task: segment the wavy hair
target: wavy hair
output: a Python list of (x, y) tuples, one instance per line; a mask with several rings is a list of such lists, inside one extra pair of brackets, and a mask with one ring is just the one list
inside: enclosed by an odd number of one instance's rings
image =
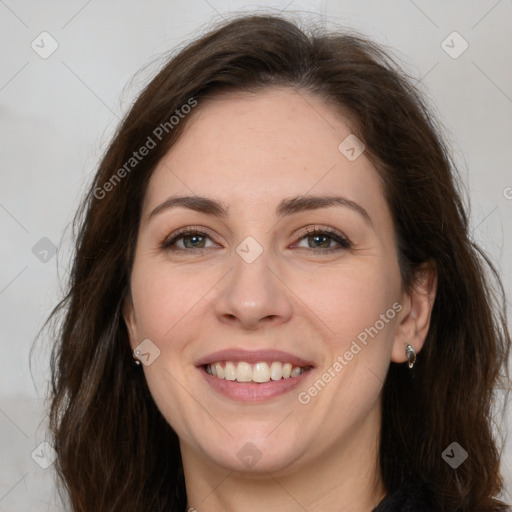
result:
[[(284, 87), (317, 95), (349, 119), (350, 129), (365, 143), (367, 155), (385, 184), (385, 195), (394, 222), (401, 275), (405, 290), (415, 286), (422, 263), (434, 262), (439, 282), (428, 335), (412, 374), (402, 365), (391, 363), (382, 392), (382, 421), (379, 463), (385, 487), (390, 494), (406, 481), (424, 481), (435, 496), (441, 512), (492, 512), (505, 509), (501, 500), (500, 452), (494, 434), (494, 391), (502, 381), (509, 387), (507, 363), (510, 347), (502, 282), (491, 261), (472, 239), (468, 216), (455, 168), (440, 127), (415, 84), (384, 48), (357, 34), (314, 29), (306, 33), (297, 24), (275, 15), (241, 16), (220, 24), (173, 55), (139, 95), (119, 127), (101, 161), (95, 177), (75, 217), (76, 248), (67, 291), (48, 319), (55, 325), (51, 361), (50, 424), (61, 491), (75, 512), (184, 511), (187, 502), (178, 438), (155, 405), (142, 372), (135, 370), (121, 307), (130, 289), (130, 278), (142, 202), (149, 178), (157, 163), (175, 143), (193, 112), (171, 126), (170, 118), (193, 98), (198, 104), (217, 94), (260, 91), (270, 87)], [(455, 440), (469, 453), (468, 459), (455, 470), (442, 459), (441, 453)], [(162, 127), (158, 143), (130, 170), (126, 166), (135, 151), (145, 145), (157, 127)]]

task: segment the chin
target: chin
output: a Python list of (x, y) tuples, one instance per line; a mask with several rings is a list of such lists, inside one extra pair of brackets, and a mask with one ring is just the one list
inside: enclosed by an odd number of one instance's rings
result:
[[(250, 436), (236, 437), (224, 444), (213, 441), (201, 448), (201, 452), (207, 456), (212, 463), (228, 471), (258, 475), (272, 473), (287, 473), (303, 454), (304, 448), (308, 443), (295, 443), (291, 441), (287, 442), (280, 439), (270, 441), (263, 436), (259, 439), (250, 440)], [(211, 449), (217, 444), (217, 449)]]

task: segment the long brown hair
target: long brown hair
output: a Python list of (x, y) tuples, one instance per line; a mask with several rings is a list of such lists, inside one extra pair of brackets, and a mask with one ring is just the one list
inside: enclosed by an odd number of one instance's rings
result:
[[(153, 169), (179, 136), (188, 120), (184, 107), (221, 93), (255, 91), (277, 86), (316, 94), (348, 116), (352, 132), (365, 143), (367, 154), (385, 183), (385, 194), (394, 221), (402, 280), (407, 290), (414, 286), (422, 262), (434, 262), (439, 280), (429, 333), (413, 373), (392, 362), (382, 391), (383, 414), (379, 460), (385, 487), (390, 494), (406, 481), (424, 481), (437, 498), (440, 511), (498, 511), (505, 507), (497, 498), (502, 490), (499, 449), (492, 433), (494, 391), (502, 378), (508, 387), (507, 361), (510, 347), (501, 281), (491, 262), (472, 240), (467, 210), (457, 183), (455, 169), (439, 127), (417, 88), (383, 48), (359, 35), (315, 32), (308, 36), (293, 23), (277, 16), (244, 16), (223, 23), (174, 55), (141, 93), (114, 136), (74, 221), (78, 232), (68, 292), (50, 318), (60, 318), (52, 358), (50, 427), (57, 456), (56, 466), (63, 490), (75, 512), (184, 511), (187, 502), (178, 438), (157, 408), (140, 371), (135, 371), (121, 308), (131, 286), (129, 281), (143, 196)], [(442, 459), (442, 452), (455, 441), (469, 453), (468, 459), (455, 470)], [(148, 137), (155, 143), (143, 158), (132, 163), (133, 152), (150, 143)]]

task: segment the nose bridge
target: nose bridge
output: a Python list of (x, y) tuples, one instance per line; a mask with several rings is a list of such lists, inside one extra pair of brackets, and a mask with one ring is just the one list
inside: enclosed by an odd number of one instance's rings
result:
[(270, 305), (271, 296), (275, 296), (275, 285), (272, 281), (274, 278), (269, 268), (270, 260), (270, 252), (268, 248), (264, 248), (251, 237), (247, 237), (236, 249), (236, 253), (234, 256), (234, 266), (229, 285), (229, 293), (234, 305), (238, 305), (238, 307), (246, 307), (251, 304), (255, 307), (261, 308), (264, 304)]
[(216, 305), (217, 314), (224, 319), (236, 319), (246, 327), (256, 327), (259, 322), (271, 318), (287, 319), (291, 315), (292, 307), (289, 296), (272, 269), (276, 265), (272, 263), (272, 251), (261, 245), (255, 238), (248, 236), (240, 243), (233, 254), (233, 266), (231, 271), (224, 282), (223, 288)]

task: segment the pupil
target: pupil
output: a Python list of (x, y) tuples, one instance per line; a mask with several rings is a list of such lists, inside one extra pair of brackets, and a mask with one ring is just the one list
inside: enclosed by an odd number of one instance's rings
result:
[[(320, 240), (324, 239), (324, 242), (327, 238), (326, 236), (316, 235), (312, 237), (314, 238), (315, 244), (319, 242)], [(324, 243), (323, 245), (321, 241), (317, 246), (321, 246), (326, 244)]]
[(193, 247), (197, 247), (199, 245), (194, 242), (200, 242), (200, 239), (203, 237), (200, 235), (190, 235), (184, 239), (187, 240), (191, 242)]

